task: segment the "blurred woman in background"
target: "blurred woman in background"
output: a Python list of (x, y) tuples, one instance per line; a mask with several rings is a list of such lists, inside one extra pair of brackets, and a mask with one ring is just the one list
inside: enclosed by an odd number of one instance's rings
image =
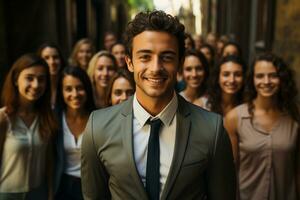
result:
[(88, 76), (83, 69), (76, 67), (66, 67), (63, 71), (58, 83), (58, 113), (60, 128), (60, 132), (58, 135), (56, 142), (57, 151), (56, 180), (56, 188), (59, 184), (58, 192), (55, 199), (62, 199), (60, 200), (69, 199), (83, 199), (81, 188), (81, 175), (80, 171), (81, 161), (81, 145), (82, 137), (89, 115), (95, 108), (93, 98), (92, 87)]
[(115, 73), (117, 70), (117, 63), (115, 57), (107, 51), (100, 51), (93, 56), (89, 64), (89, 66), (87, 72), (89, 76), (92, 83), (94, 97), (94, 101), (97, 108), (102, 108), (107, 106), (105, 98), (106, 98), (106, 95), (109, 82), (111, 78)]
[(203, 44), (200, 48), (200, 52), (203, 53), (207, 60), (209, 67), (209, 71), (212, 72), (214, 67), (215, 61), (215, 51), (213, 47), (211, 45), (207, 44)]
[(1, 160), (0, 171), (0, 199), (4, 200), (9, 199), (28, 199), (32, 200), (39, 199), (53, 199), (53, 192), (52, 181), (53, 175), (53, 163), (52, 140), (57, 132), (57, 123), (51, 109), (50, 100), (50, 82), (48, 66), (44, 60), (35, 54), (25, 54), (16, 61), (11, 68), (6, 78), (2, 93), (2, 103), (4, 107), (0, 109), (1, 138), (0, 143), (0, 156)]
[(126, 49), (124, 44), (120, 43), (116, 43), (111, 46), (110, 53), (114, 55), (116, 59), (118, 67), (120, 68), (124, 68), (127, 69), (127, 66), (125, 60)]
[(91, 40), (87, 38), (83, 38), (76, 42), (75, 46), (74, 46), (71, 54), (69, 60), (69, 64), (72, 66), (79, 67), (85, 70), (87, 70), (89, 62), (91, 58), (95, 51), (94, 45), (93, 44)]
[(185, 60), (181, 69), (183, 77), (184, 82), (185, 81), (186, 85), (185, 89), (179, 94), (182, 96), (188, 101), (197, 105), (202, 106), (206, 103), (205, 98), (199, 98), (206, 94), (208, 75), (209, 77), (208, 65), (207, 61), (205, 57), (202, 53), (195, 50), (186, 50), (185, 55)]
[(61, 72), (65, 65), (65, 61), (61, 52), (59, 48), (56, 44), (52, 43), (44, 43), (39, 47), (37, 52), (40, 57), (44, 59), (47, 63), (49, 68), (50, 75), (51, 93), (51, 105), (53, 109), (55, 106), (57, 91), (57, 83), (60, 72)]
[(240, 45), (238, 43), (234, 42), (230, 41), (232, 42), (227, 42), (224, 46), (222, 50), (222, 54), (221, 52), (222, 57), (225, 57), (229, 55), (235, 55), (241, 57), (242, 57), (242, 51)]
[(187, 33), (184, 35), (186, 35), (185, 42), (185, 49), (195, 49), (195, 43), (193, 38), (191, 34)]
[(225, 117), (224, 124), (229, 134), (238, 171), (239, 191), (239, 200), (281, 199), (292, 200), (299, 199), (300, 195), (300, 143), (299, 126), (300, 118), (299, 111), (296, 100), (297, 96), (297, 90), (292, 71), (287, 66), (280, 58), (273, 54), (268, 53), (258, 56), (248, 73), (245, 96), (246, 102), (230, 111)]
[(128, 99), (128, 98), (134, 94), (135, 90), (135, 84), (133, 76), (127, 69), (119, 69), (114, 75), (111, 79), (109, 84), (108, 86), (108, 90), (106, 98), (107, 105), (109, 106), (118, 104)]
[(244, 75), (246, 70), (246, 66), (240, 57), (232, 55), (230, 56), (224, 57), (216, 67), (211, 75), (210, 84), (208, 92), (208, 99), (207, 104), (203, 107), (209, 110), (220, 114), (224, 116), (225, 114), (236, 106), (242, 103), (242, 99), (244, 83)]

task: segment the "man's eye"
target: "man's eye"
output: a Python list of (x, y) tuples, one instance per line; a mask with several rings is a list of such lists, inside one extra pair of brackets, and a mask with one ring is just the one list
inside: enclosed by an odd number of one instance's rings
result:
[(143, 61), (148, 60), (150, 59), (150, 55), (143, 55), (138, 58)]
[(166, 62), (169, 62), (174, 60), (174, 57), (170, 55), (165, 55), (161, 56), (161, 59)]

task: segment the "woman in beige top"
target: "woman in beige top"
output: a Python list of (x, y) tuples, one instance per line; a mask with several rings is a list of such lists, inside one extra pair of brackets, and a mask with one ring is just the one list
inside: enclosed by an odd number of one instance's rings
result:
[[(25, 54), (16, 61), (10, 70), (5, 81), (2, 93), (2, 103), (4, 107), (0, 109), (0, 115), (2, 127), (1, 131), (1, 141), (0, 146), (2, 154), (0, 156), (1, 160), (0, 171), (0, 200), (11, 199), (43, 199), (52, 198), (51, 190), (52, 168), (52, 158), (51, 143), (53, 136), (57, 130), (57, 124), (51, 110), (50, 99), (50, 90), (48, 65), (43, 59), (33, 54)], [(3, 124), (6, 124), (4, 129)]]
[(184, 80), (186, 84), (186, 85), (185, 89), (179, 94), (182, 96), (188, 101), (194, 104), (202, 107), (204, 104), (200, 97), (204, 96), (206, 94), (207, 84), (207, 82), (209, 74), (208, 63), (205, 57), (202, 53), (192, 49), (188, 49), (185, 53), (185, 60), (183, 64), (182, 68), (180, 68)]
[(244, 200), (294, 200), (299, 199), (300, 164), (299, 123), (299, 112), (296, 102), (297, 89), (291, 72), (280, 58), (272, 54), (263, 54), (256, 59), (253, 66), (249, 71), (246, 92), (246, 103), (235, 108), (226, 115), (224, 123), (230, 137), (238, 171), (239, 191), (239, 199)]

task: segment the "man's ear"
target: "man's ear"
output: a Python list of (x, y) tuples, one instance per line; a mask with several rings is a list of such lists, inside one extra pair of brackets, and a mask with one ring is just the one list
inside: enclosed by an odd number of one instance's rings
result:
[(125, 62), (126, 60), (127, 67), (130, 72), (133, 72), (134, 70), (131, 58), (127, 55), (125, 57)]

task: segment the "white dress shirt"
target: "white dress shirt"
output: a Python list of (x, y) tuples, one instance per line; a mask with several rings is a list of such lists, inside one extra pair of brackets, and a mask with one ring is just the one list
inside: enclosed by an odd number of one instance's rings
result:
[(150, 125), (146, 123), (149, 118), (159, 118), (162, 122), (159, 135), (160, 151), (160, 182), (161, 186), (160, 193), (161, 195), (164, 188), (172, 161), (174, 151), (176, 132), (176, 113), (178, 105), (178, 100), (176, 94), (174, 94), (173, 98), (165, 108), (156, 116), (152, 116), (141, 106), (134, 94), (133, 105), (133, 127), (134, 157), (138, 172), (145, 187), (146, 181), (146, 174), (147, 158), (148, 142), (150, 134)]

